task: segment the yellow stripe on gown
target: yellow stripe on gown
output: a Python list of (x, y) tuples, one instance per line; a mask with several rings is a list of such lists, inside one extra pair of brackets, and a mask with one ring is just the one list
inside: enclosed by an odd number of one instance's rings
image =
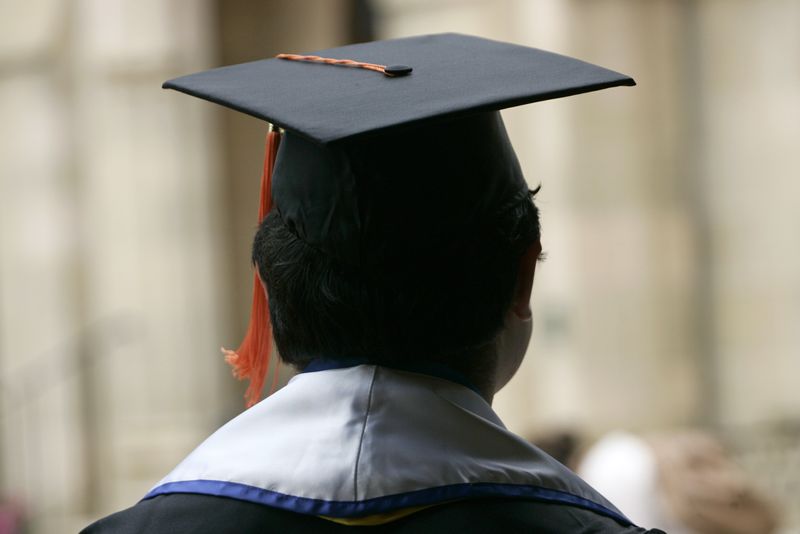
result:
[(448, 503), (445, 502), (441, 503), (406, 508), (381, 514), (375, 514), (363, 517), (355, 518), (339, 518), (327, 516), (318, 516), (318, 517), (337, 523), (349, 526), (372, 526), (385, 524), (402, 518), (427, 508), (442, 505)]

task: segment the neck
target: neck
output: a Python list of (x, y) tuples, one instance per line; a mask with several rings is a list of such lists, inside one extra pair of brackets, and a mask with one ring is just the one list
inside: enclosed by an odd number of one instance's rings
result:
[(487, 346), (467, 352), (461, 352), (418, 361), (405, 362), (401, 361), (389, 362), (371, 361), (365, 358), (341, 359), (343, 358), (327, 359), (323, 358), (313, 360), (302, 368), (302, 372), (319, 371), (333, 368), (348, 367), (363, 364), (382, 365), (391, 368), (432, 375), (461, 384), (476, 392), (490, 404), (492, 403), (495, 386), (494, 380), (496, 359), (494, 350)]
[(465, 351), (434, 358), (433, 361), (450, 368), (462, 375), (472, 384), (474, 389), (491, 405), (493, 400), (496, 385), (495, 381), (497, 356), (495, 343), (487, 343), (487, 344)]

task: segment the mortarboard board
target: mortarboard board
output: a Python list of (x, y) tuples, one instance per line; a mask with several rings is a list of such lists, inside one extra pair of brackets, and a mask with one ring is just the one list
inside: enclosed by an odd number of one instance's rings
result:
[(356, 44), (315, 52), (317, 56), (389, 65), (405, 65), (413, 69), (406, 75), (389, 77), (367, 70), (282, 60), (274, 58), (218, 68), (166, 81), (162, 87), (176, 90), (232, 108), (323, 144), (353, 137), (411, 125), (434, 119), (490, 111), (622, 85), (635, 85), (628, 76), (569, 57), (537, 49), (460, 34), (438, 34)]
[[(285, 130), (282, 140), (274, 130), (268, 136), (259, 221), (274, 206), (284, 223), (301, 240), (338, 261), (364, 273), (400, 276), (419, 265), (441, 265), (455, 250), (474, 245), (501, 212), (527, 196), (527, 186), (499, 114), (499, 109), (634, 83), (631, 77), (576, 59), (528, 47), (457, 34), (440, 34), (357, 44), (316, 52), (310, 56), (289, 55), (209, 70), (165, 82), (163, 86), (214, 102), (267, 121)], [(252, 322), (241, 348), (227, 353), (237, 375), (252, 380), (247, 395), (250, 405), (260, 396), (270, 342), (268, 313), (260, 284), (255, 280)]]

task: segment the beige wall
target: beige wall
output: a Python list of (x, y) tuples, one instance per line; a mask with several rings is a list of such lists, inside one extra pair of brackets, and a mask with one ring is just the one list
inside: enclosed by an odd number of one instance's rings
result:
[(721, 0), (705, 2), (697, 12), (703, 28), (698, 84), (703, 88), (703, 169), (711, 222), (711, 260), (716, 275), (712, 290), (720, 388), (720, 415), (725, 422), (738, 425), (770, 417), (796, 420), (800, 411), (800, 393), (797, 386), (800, 375), (800, 222), (800, 157), (800, 68), (800, 3), (795, 1), (735, 2), (735, 7)]
[(160, 83), (170, 75), (208, 67), (214, 43), (208, 39), (208, 8), (204, 2), (51, 1), (6, 3), (3, 8), (0, 61), (0, 258), (0, 361), (3, 389), (0, 429), (3, 495), (26, 503), (36, 533), (75, 531), (94, 513), (132, 504), (177, 456), (174, 451), (191, 447), (218, 423), (213, 407), (219, 397), (218, 376), (225, 371), (215, 353), (226, 318), (219, 299), (225, 285), (219, 274), (215, 172), (219, 167), (212, 147), (214, 121), (206, 108), (161, 92)]

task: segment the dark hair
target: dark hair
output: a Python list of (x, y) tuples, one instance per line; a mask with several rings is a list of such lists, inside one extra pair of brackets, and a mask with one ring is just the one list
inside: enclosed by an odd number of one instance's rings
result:
[(533, 199), (538, 187), (500, 213), (493, 227), (461, 249), (463, 253), (450, 256), (447, 261), (408, 270), (387, 270), (380, 273), (369, 273), (334, 260), (296, 237), (274, 209), (260, 224), (253, 243), (252, 259), (267, 287), (274, 338), (282, 360), (301, 369), (312, 359), (361, 358), (373, 363), (407, 362), (411, 360), (446, 358), (452, 355), (474, 351), (490, 342), (501, 328), (513, 296), (521, 255), (540, 236), (539, 215)]

